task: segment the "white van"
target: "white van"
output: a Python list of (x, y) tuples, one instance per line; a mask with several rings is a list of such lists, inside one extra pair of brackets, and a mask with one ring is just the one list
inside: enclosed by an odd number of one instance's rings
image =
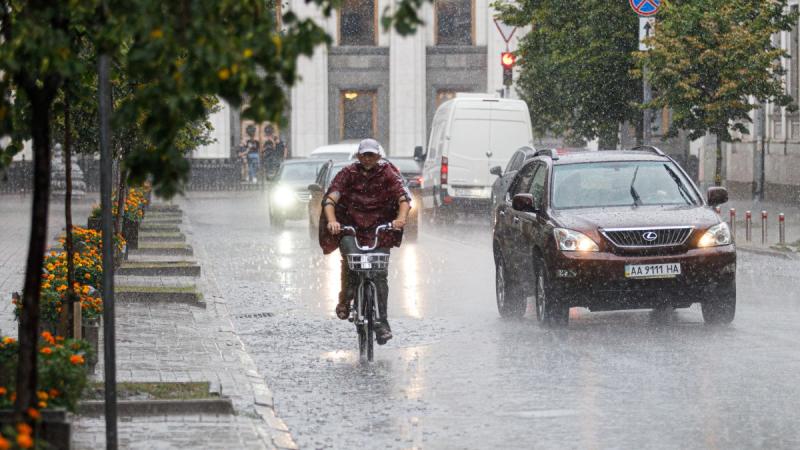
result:
[[(328, 159), (336, 161), (343, 161), (355, 159), (360, 141), (355, 141), (353, 142), (344, 142), (337, 144), (327, 145), (316, 148), (309, 154), (309, 158), (317, 158)], [(385, 156), (385, 152), (382, 146), (379, 146), (380, 155)]]
[(456, 98), (443, 103), (437, 110), (434, 117), (423, 169), (423, 196), (422, 207), (428, 213), (440, 214), (456, 209), (469, 208), (489, 209), (491, 191), (495, 176), (488, 171), (493, 166), (505, 167), (516, 149), (525, 146), (534, 147), (529, 111), (525, 101), (493, 97), (489, 94), (457, 94)]

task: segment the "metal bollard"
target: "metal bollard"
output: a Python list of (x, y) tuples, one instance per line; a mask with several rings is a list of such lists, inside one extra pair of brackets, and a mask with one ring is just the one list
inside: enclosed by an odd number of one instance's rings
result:
[(785, 244), (785, 217), (783, 213), (780, 213), (778, 217), (779, 225), (779, 244), (782, 246), (786, 245)]
[(761, 213), (762, 225), (761, 223), (762, 229), (762, 245), (766, 245), (767, 243), (767, 220), (768, 216), (767, 211), (762, 211)]
[(730, 220), (729, 218), (729, 223), (731, 235), (734, 239), (735, 241), (736, 231), (736, 209), (734, 208), (730, 208), (729, 214)]
[(746, 242), (751, 242), (752, 240), (752, 215), (751, 211), (746, 211), (745, 216), (746, 238)]

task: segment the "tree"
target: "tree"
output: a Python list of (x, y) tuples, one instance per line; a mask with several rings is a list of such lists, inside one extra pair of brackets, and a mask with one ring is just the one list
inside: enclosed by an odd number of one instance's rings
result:
[[(82, 58), (71, 44), (84, 37), (93, 45), (93, 55), (106, 54), (119, 61), (128, 79), (135, 80), (130, 97), (122, 99), (112, 120), (116, 127), (138, 124), (146, 145), (131, 148), (124, 161), (134, 182), (150, 177), (157, 193), (169, 197), (180, 191), (189, 169), (182, 141), (207, 114), (207, 98), (217, 95), (238, 106), (246, 95), (251, 101), (243, 116), (280, 123), (286, 102), (284, 87), (293, 85), (297, 77), (297, 58), (311, 55), (315, 47), (332, 40), (314, 20), (298, 18), (290, 11), (283, 15), (283, 29), (279, 33), (272, 0), (91, 0), (75, 2), (0, 0), (0, 136), (11, 136), (11, 143), (0, 151), (0, 170), (8, 164), (25, 139), (33, 139), (34, 184), (31, 229), (20, 320), (20, 346), (15, 413), (18, 420), (32, 420), (23, 413), (36, 405), (37, 370), (36, 363), (40, 286), (43, 255), (45, 250), (50, 184), (51, 137), (54, 101), (62, 85), (85, 82), (96, 71), (91, 58)], [(384, 12), (383, 26), (393, 26), (402, 34), (412, 33), (420, 22), (415, 10), (426, 0), (400, 0), (393, 13)], [(311, 0), (329, 16), (342, 0)], [(74, 103), (91, 100), (81, 96)]]
[(793, 23), (797, 23), (797, 15), (786, 13), (786, 0), (696, 0), (689, 2), (665, 2), (657, 24), (655, 36), (648, 40), (651, 50), (636, 54), (639, 69), (648, 66), (648, 78), (658, 94), (649, 107), (671, 107), (673, 125), (670, 132), (673, 136), (679, 128), (689, 131), (689, 139), (697, 139), (709, 132), (716, 136), (716, 161), (714, 181), (717, 186), (722, 183), (722, 142), (733, 141), (732, 131), (748, 134), (747, 123), (752, 122), (749, 113), (759, 107), (752, 99), (762, 102), (770, 101), (779, 106), (790, 105), (792, 98), (785, 94), (781, 77), (785, 72), (780, 63), (780, 58), (788, 57), (785, 51), (773, 45), (771, 38), (775, 33), (791, 29)]
[(540, 136), (549, 132), (588, 140), (599, 138), (601, 148), (616, 148), (620, 123), (638, 121), (640, 116), (637, 105), (641, 100), (641, 81), (630, 72), (635, 68), (633, 54), (638, 45), (637, 18), (625, 1), (590, 0), (579, 2), (565, 2), (558, 0), (521, 0), (514, 4), (495, 3), (502, 21), (515, 26), (531, 26), (532, 30), (521, 39), (518, 51), (520, 70), (517, 91), (529, 106), (534, 131)]

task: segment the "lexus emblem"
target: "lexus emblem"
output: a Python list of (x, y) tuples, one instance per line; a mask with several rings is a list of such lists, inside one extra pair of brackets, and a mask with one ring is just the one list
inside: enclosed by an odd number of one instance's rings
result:
[(656, 232), (650, 231), (646, 232), (642, 235), (645, 240), (651, 242), (656, 240), (658, 236)]

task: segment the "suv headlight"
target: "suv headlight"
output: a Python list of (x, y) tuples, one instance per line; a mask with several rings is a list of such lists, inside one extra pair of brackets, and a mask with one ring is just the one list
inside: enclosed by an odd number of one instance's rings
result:
[(567, 229), (559, 228), (555, 228), (554, 233), (556, 241), (560, 250), (565, 251), (575, 251), (596, 252), (600, 251), (598, 245), (589, 237), (579, 232)]
[(698, 242), (697, 246), (701, 248), (719, 246), (728, 245), (732, 243), (732, 238), (728, 224), (725, 222), (721, 222), (721, 223), (710, 228), (705, 232)]

